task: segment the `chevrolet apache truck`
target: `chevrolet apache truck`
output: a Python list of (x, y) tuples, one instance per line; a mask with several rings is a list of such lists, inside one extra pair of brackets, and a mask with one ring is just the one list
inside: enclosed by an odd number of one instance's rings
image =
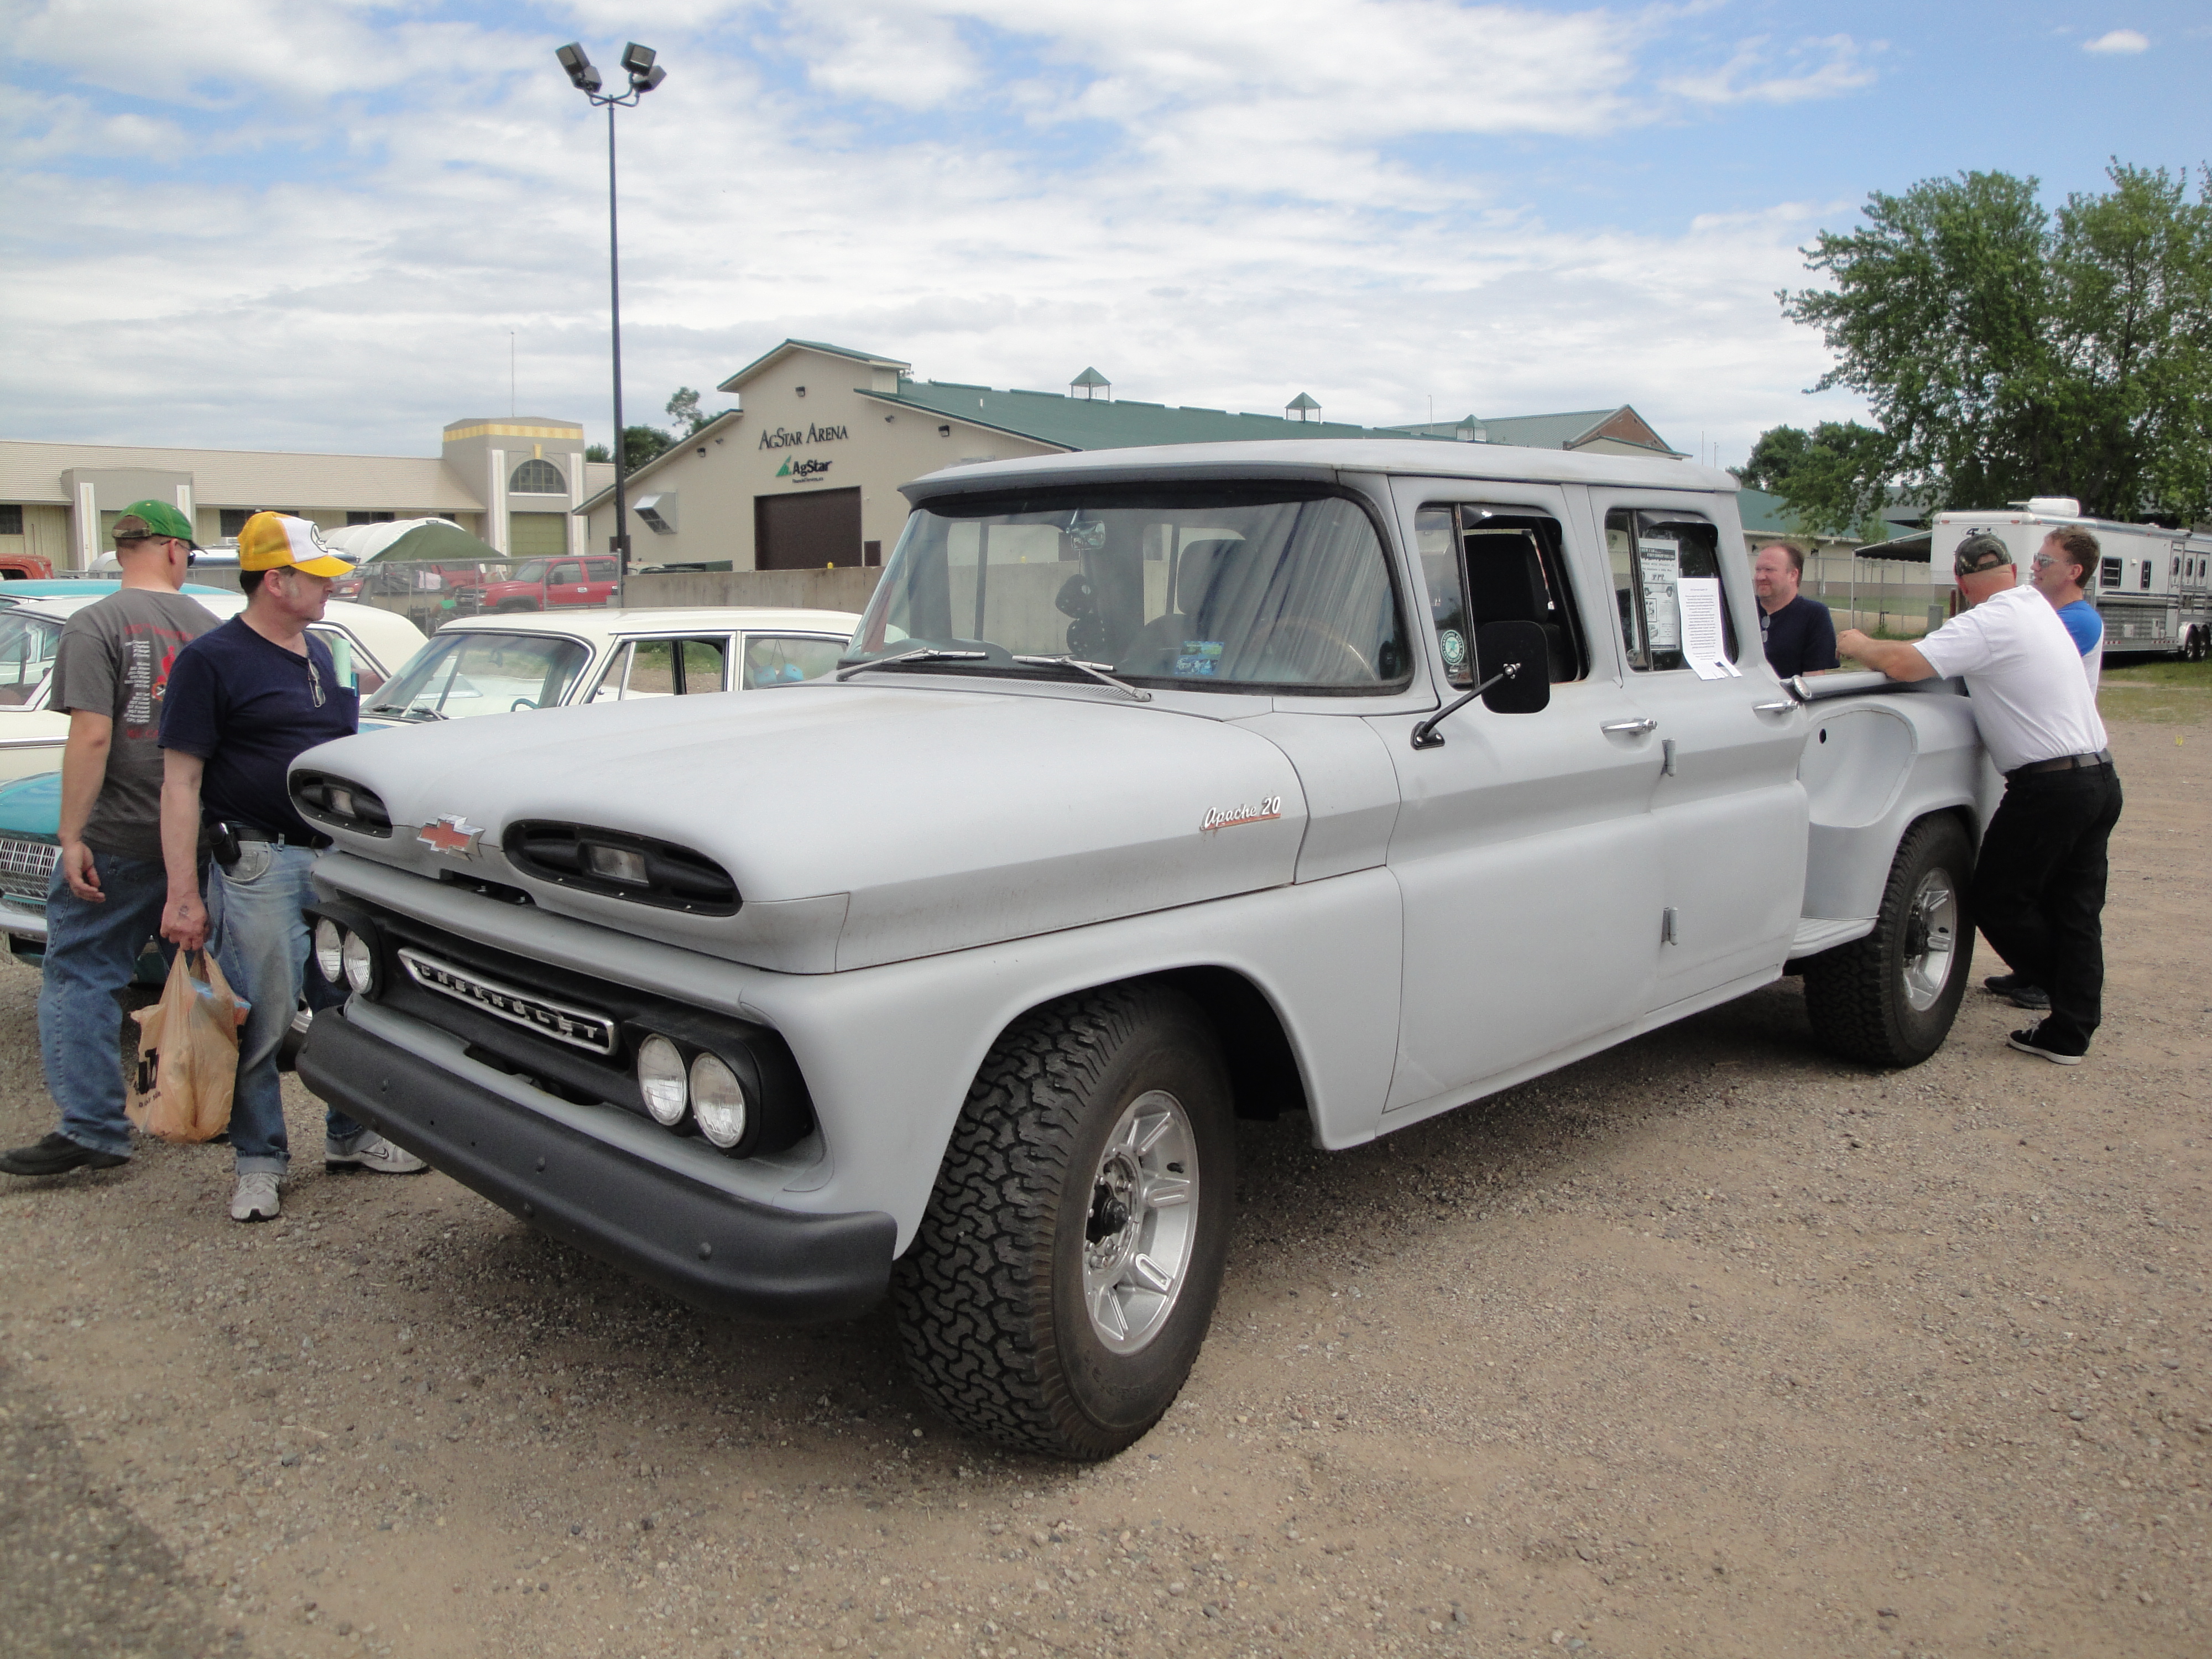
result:
[(1906, 1066), (1942, 1043), (1967, 981), (1972, 933), (1962, 904), (1994, 785), (1958, 686), (1844, 673), (1784, 685), (1765, 665), (1731, 478), (1674, 460), (1413, 441), (1257, 443), (1096, 453), (950, 468), (907, 486), (911, 517), (836, 672), (762, 695), (634, 701), (347, 739), (303, 754), (290, 777), (300, 810), (331, 835), (311, 915), (317, 963), (349, 999), (316, 1020), (300, 1069), (313, 1090), (538, 1227), (705, 1307), (768, 1321), (849, 1317), (889, 1295), (919, 1384), (957, 1425), (1008, 1444), (1079, 1459), (1111, 1455), (1154, 1424), (1185, 1381), (1213, 1313), (1232, 1224), (1234, 1117), (1304, 1113), (1322, 1147), (1355, 1146), (1798, 972), (1815, 1037), (1855, 1062)]

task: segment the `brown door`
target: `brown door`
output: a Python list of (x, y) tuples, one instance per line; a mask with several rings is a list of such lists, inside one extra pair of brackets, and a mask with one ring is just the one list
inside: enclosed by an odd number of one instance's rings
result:
[(862, 559), (860, 490), (857, 488), (785, 495), (756, 497), (756, 568), (759, 569), (805, 569), (860, 565)]

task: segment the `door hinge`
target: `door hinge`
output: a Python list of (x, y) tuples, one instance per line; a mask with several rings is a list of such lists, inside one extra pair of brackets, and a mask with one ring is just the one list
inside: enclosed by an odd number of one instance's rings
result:
[(1666, 907), (1662, 913), (1662, 942), (1670, 945), (1680, 945), (1678, 923), (1679, 913), (1676, 908)]
[(1673, 776), (1677, 775), (1677, 750), (1675, 739), (1662, 739), (1662, 775)]

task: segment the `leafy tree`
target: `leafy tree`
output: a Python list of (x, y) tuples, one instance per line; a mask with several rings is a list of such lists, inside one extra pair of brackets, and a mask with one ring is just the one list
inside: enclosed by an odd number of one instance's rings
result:
[[(624, 472), (635, 471), (672, 447), (677, 439), (669, 432), (643, 425), (633, 425), (624, 428)], [(603, 445), (587, 446), (586, 455), (586, 461), (608, 462), (613, 459), (607, 447)]]
[(1806, 252), (1808, 269), (1828, 274), (1834, 286), (1782, 294), (1784, 315), (1820, 330), (1838, 361), (1814, 389), (1846, 386), (1868, 398), (1880, 429), (1845, 447), (1850, 465), (1828, 467), (1781, 491), (1795, 508), (1850, 521), (1880, 504), (1882, 479), (1903, 483), (1924, 507), (1994, 506), (2040, 494), (2074, 495), (2097, 516), (2203, 518), (2212, 506), (2212, 171), (2191, 202), (2188, 177), (2112, 164), (2107, 193), (2070, 196), (2054, 218), (2038, 202), (2036, 180), (1988, 173), (1923, 181), (1901, 196), (1870, 195), (1861, 230), (1822, 234)]
[[(1821, 422), (1810, 432), (1784, 425), (1762, 433), (1745, 465), (1729, 470), (1744, 486), (1782, 496), (1800, 534), (1861, 537), (1869, 519), (1879, 525), (1879, 510), (1893, 495), (1887, 480), (1888, 447), (1882, 434), (1858, 422)], [(1882, 539), (1889, 533), (1885, 527), (1870, 539)]]
[(723, 411), (710, 415), (701, 411), (701, 393), (688, 386), (679, 388), (665, 405), (665, 411), (672, 419), (681, 423), (684, 437), (694, 435), (720, 416)]

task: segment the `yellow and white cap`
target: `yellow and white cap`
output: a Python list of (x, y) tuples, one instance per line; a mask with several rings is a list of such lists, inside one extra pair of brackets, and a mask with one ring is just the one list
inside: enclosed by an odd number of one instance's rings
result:
[(264, 571), (293, 567), (315, 576), (337, 577), (349, 574), (355, 567), (331, 549), (322, 538), (319, 527), (308, 520), (270, 512), (259, 512), (249, 517), (236, 539), (240, 571)]

